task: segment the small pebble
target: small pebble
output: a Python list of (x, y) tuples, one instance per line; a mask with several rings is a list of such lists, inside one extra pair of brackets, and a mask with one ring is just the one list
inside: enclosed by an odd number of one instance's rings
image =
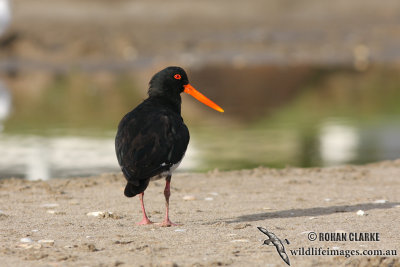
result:
[(218, 196), (219, 194), (216, 192), (210, 192), (209, 194), (214, 196)]
[(310, 217), (307, 219), (311, 220), (316, 219), (316, 217)]
[(57, 207), (60, 205), (56, 203), (45, 203), (47, 204), (42, 204), (41, 207), (48, 208), (52, 208)]
[(68, 202), (70, 203), (68, 204), (73, 205), (77, 205), (81, 203), (77, 200), (74, 199)]
[(105, 215), (105, 212), (103, 211), (98, 211), (94, 212), (90, 212), (85, 215), (90, 216), (96, 217), (103, 216)]
[(45, 240), (39, 240), (38, 243), (51, 245), (55, 245), (54, 244), (55, 241), (53, 240), (49, 240), (43, 239)]
[(205, 198), (204, 199), (204, 200), (209, 201), (213, 201), (213, 198), (211, 197), (207, 197)]
[(339, 250), (341, 248), (339, 247), (336, 246), (332, 247), (332, 250)]
[(365, 216), (365, 212), (362, 210), (358, 210), (356, 214), (359, 216)]
[(325, 198), (324, 201), (329, 202), (332, 200), (329, 198)]
[(378, 199), (380, 200), (375, 200), (374, 203), (377, 204), (383, 204), (389, 202), (387, 200), (383, 199)]
[(38, 232), (40, 230), (36, 229), (33, 229), (32, 232)]
[(185, 229), (176, 229), (175, 232), (185, 232), (187, 230)]
[(90, 216), (101, 218), (106, 218), (119, 219), (122, 217), (117, 215), (112, 212), (106, 211), (98, 211), (94, 212), (90, 212), (85, 215)]
[(36, 244), (22, 243), (24, 244), (19, 244), (17, 247), (25, 249), (29, 249), (33, 248), (36, 249), (40, 249), (42, 247), (41, 244)]
[(20, 242), (26, 243), (30, 243), (34, 241), (30, 238), (26, 237), (27, 238), (22, 238), (21, 237)]
[(52, 210), (47, 210), (47, 213), (51, 214), (60, 215), (65, 215), (66, 213), (67, 212)]
[(33, 247), (33, 245), (32, 244), (28, 244), (24, 243), (25, 244), (19, 244), (18, 247), (20, 248), (29, 249)]
[(98, 251), (98, 250), (95, 246), (95, 245), (91, 243), (89, 244), (85, 244), (83, 245), (84, 249), (89, 251), (92, 252)]
[(195, 200), (196, 199), (195, 196), (191, 195), (187, 195), (183, 197), (183, 200), (192, 201), (190, 200)]

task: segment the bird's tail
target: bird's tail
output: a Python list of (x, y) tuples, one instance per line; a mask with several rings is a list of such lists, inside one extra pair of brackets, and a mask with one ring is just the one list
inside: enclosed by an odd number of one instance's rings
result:
[(124, 191), (124, 195), (127, 197), (133, 197), (143, 192), (147, 187), (149, 183), (149, 178), (148, 180), (140, 181), (139, 185), (137, 186), (133, 184), (128, 182), (126, 186)]

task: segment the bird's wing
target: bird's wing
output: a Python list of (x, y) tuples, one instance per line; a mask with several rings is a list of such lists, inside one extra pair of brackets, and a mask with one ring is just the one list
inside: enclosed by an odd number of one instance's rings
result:
[(262, 227), (257, 227), (259, 230), (260, 231), (266, 235), (270, 237), (268, 234), (269, 233), (268, 230)]
[[(262, 227), (257, 227), (261, 232), (265, 234), (269, 237), (268, 241), (274, 245), (277, 251), (280, 256), (284, 261), (286, 263), (289, 265), (290, 265), (289, 257), (288, 256), (285, 250), (284, 246), (281, 241), (274, 233), (270, 232), (266, 229)], [(265, 241), (264, 242), (265, 244)]]
[(129, 181), (147, 179), (168, 170), (174, 164), (179, 162), (182, 158), (186, 150), (189, 140), (189, 133), (181, 118), (174, 114), (159, 112), (140, 114), (143, 116), (138, 116), (128, 115), (121, 121), (116, 138), (116, 151), (118, 160), (122, 170)]

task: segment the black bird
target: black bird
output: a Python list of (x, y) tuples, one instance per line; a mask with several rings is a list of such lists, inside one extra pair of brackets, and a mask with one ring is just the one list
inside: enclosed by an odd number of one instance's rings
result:
[(193, 88), (189, 83), (186, 72), (181, 67), (167, 67), (154, 75), (149, 83), (148, 98), (131, 111), (125, 115), (119, 124), (115, 142), (116, 153), (120, 167), (127, 181), (124, 193), (126, 197), (133, 197), (139, 193), (143, 215), (143, 220), (137, 224), (152, 224), (146, 214), (143, 200), (144, 192), (151, 180), (166, 177), (166, 182), (164, 192), (166, 203), (166, 214), (161, 226), (170, 226), (175, 225), (168, 218), (171, 174), (177, 168), (184, 156), (189, 142), (189, 132), (181, 116), (181, 92), (188, 93), (203, 103), (221, 112), (224, 110)]

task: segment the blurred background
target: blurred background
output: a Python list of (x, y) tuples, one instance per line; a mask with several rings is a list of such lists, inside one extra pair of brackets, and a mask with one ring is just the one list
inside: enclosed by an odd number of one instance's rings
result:
[(114, 151), (114, 138), (119, 120), (146, 97), (148, 81), (155, 72), (169, 65), (179, 65), (187, 70), (192, 85), (225, 109), (224, 115), (214, 111), (187, 95), (183, 95), (183, 117), (191, 132), (191, 144), (179, 171), (231, 170), (264, 166), (278, 168), (289, 166), (311, 167), (366, 163), (400, 158), (400, 1), (355, 0), (351, 1), (290, 0), (205, 0), (201, 1), (189, 0), (0, 0), (0, 178), (13, 177), (35, 180), (89, 175), (119, 171)]

